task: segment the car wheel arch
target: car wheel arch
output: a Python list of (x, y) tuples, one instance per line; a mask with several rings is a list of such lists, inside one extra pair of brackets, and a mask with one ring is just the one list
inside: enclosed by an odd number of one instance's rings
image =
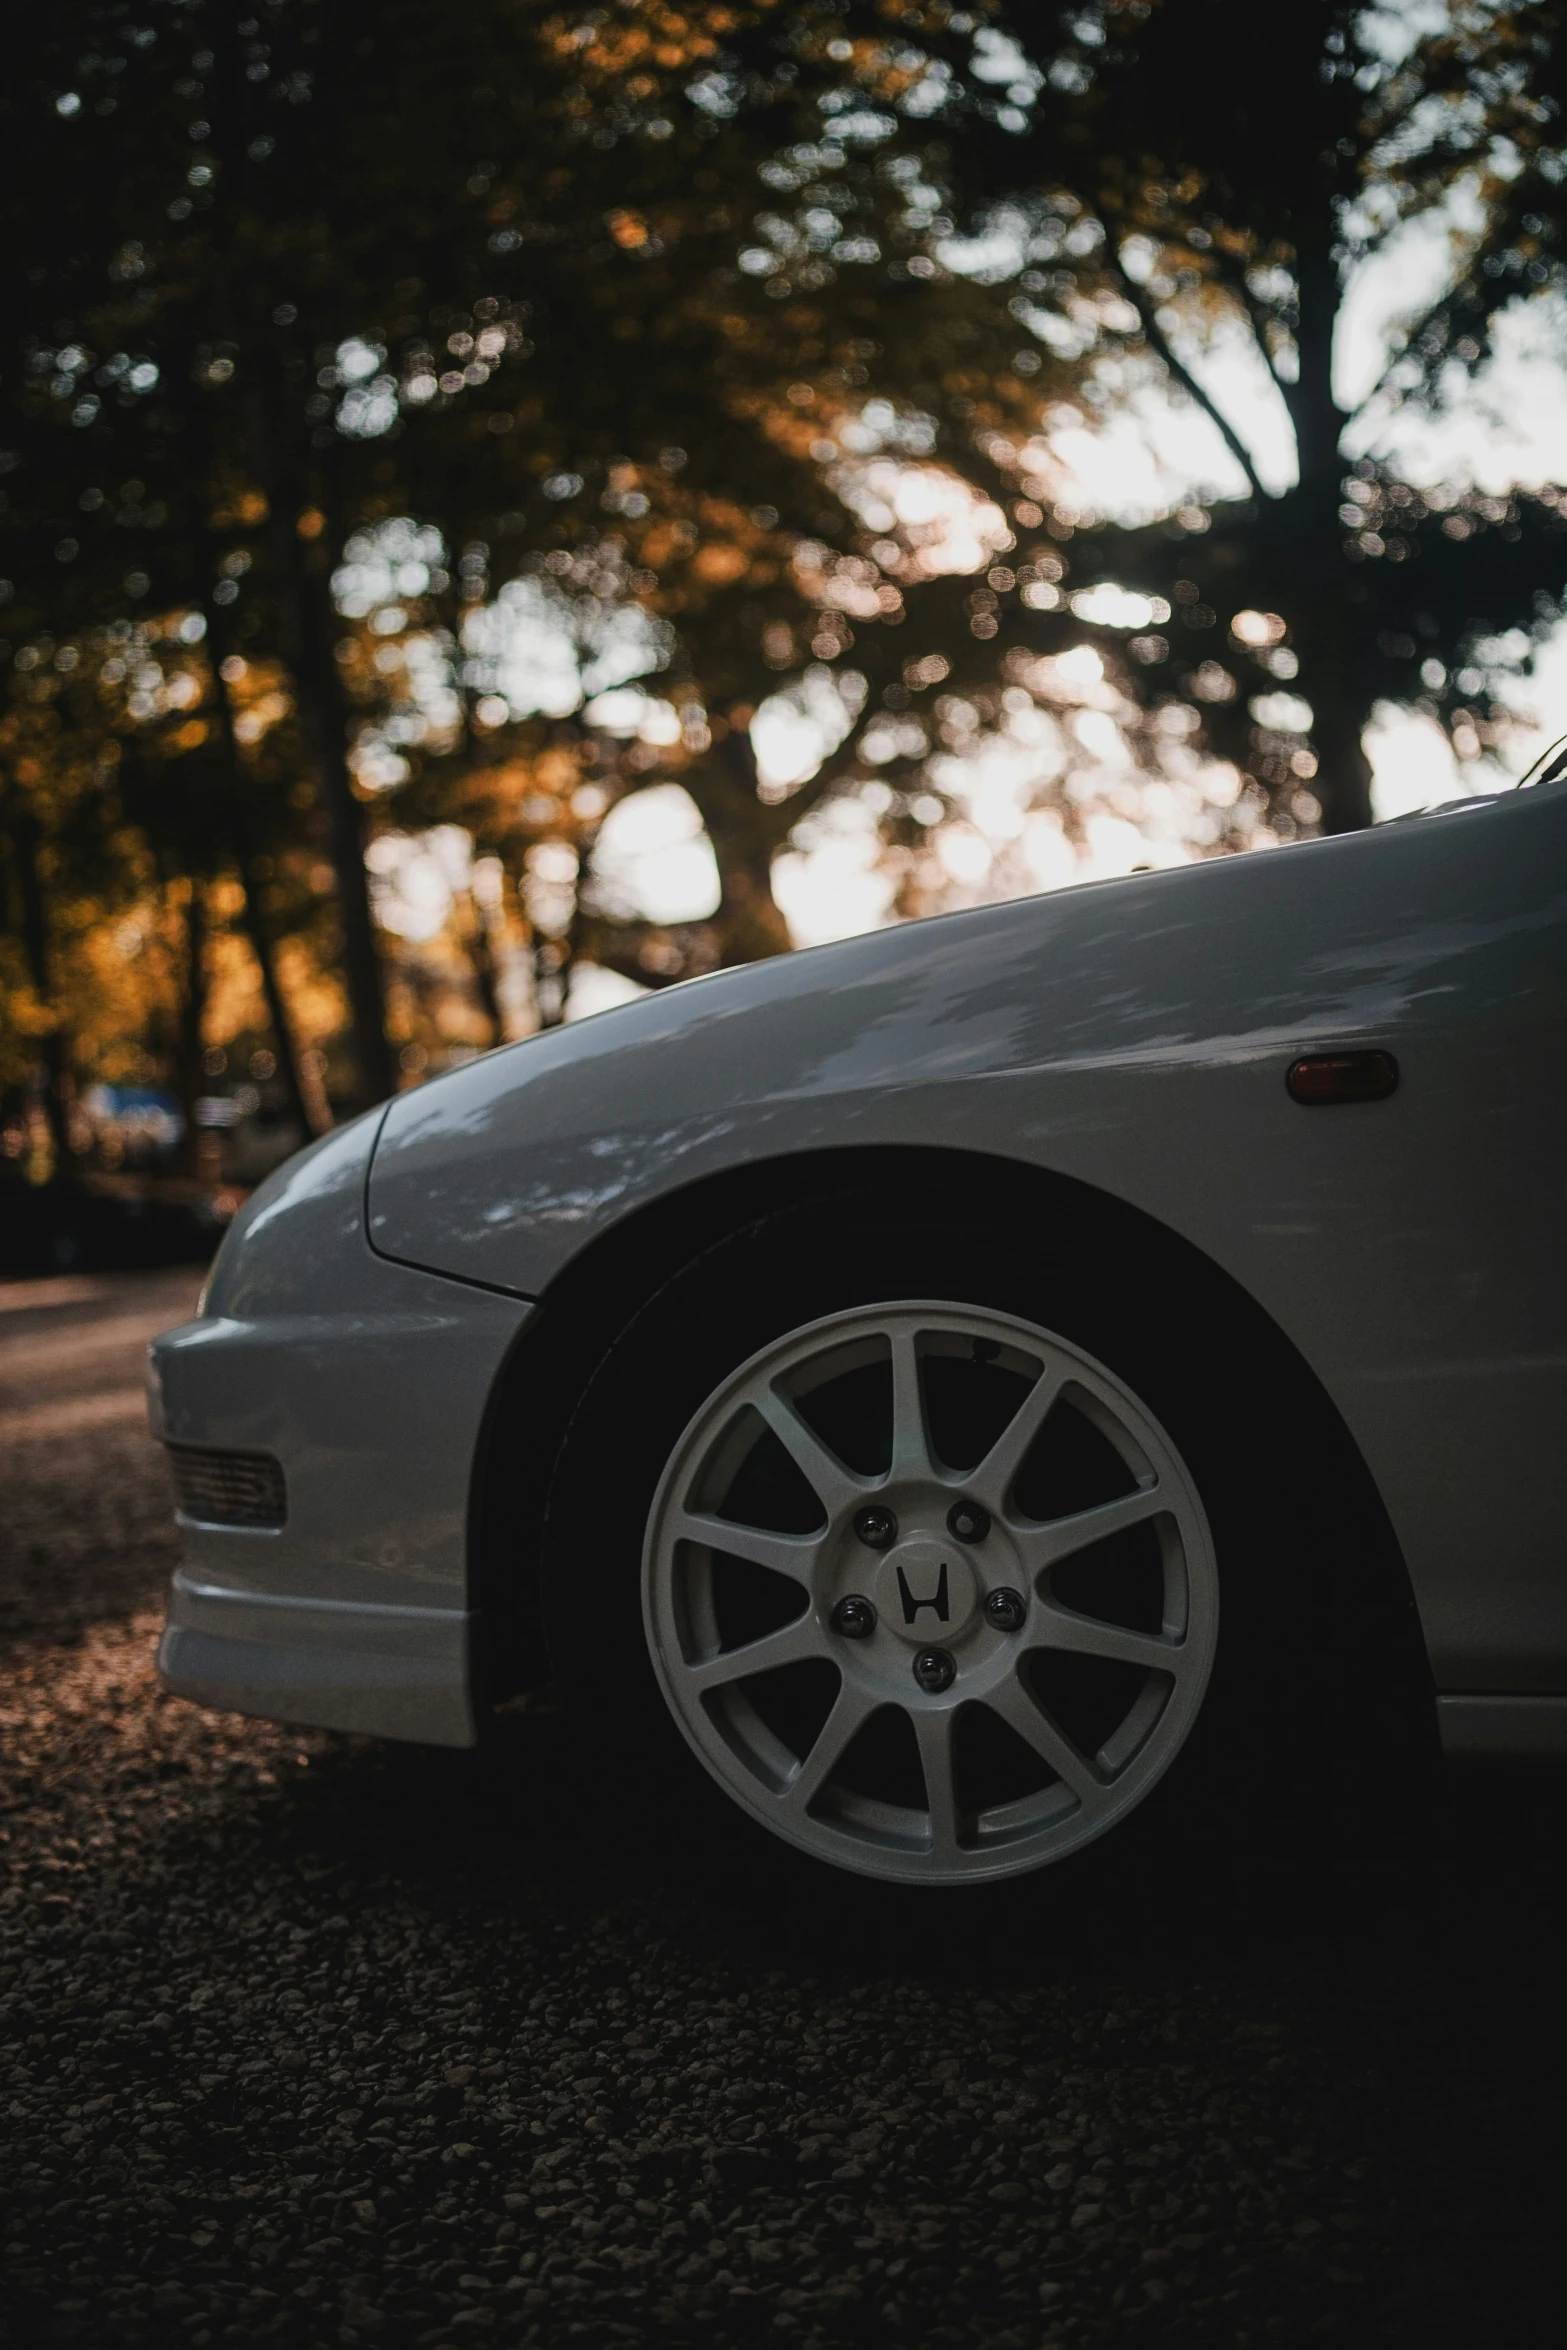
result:
[(1434, 1696), (1407, 1569), (1379, 1491), (1350, 1432), (1318, 1377), (1283, 1330), (1235, 1279), (1183, 1236), (1111, 1193), (1030, 1163), (936, 1146), (847, 1147), (758, 1161), (678, 1187), (589, 1241), (553, 1278), (497, 1375), (475, 1453), (469, 1516), (470, 1588), (478, 1622), (473, 1671), (481, 1716), (509, 1698), (550, 1681), (550, 1667), (538, 1589), (538, 1554), (550, 1482), (572, 1415), (599, 1363), (654, 1296), (711, 1251), (769, 1216), (828, 1211), (834, 1199), (867, 1194), (943, 1214), (1005, 1216), (1061, 1234), (1117, 1263), (1123, 1282), (1155, 1283), (1167, 1301), (1221, 1326), (1288, 1423), (1312, 1474), (1374, 1529), (1374, 1551), (1383, 1562), (1388, 1628), (1435, 1721)]

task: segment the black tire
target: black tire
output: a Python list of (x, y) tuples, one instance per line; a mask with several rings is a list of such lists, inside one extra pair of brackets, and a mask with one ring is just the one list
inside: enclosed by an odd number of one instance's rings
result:
[[(649, 1513), (665, 1465), (693, 1416), (730, 1372), (780, 1335), (849, 1307), (914, 1296), (1008, 1312), (1057, 1333), (1106, 1365), (1151, 1409), (1191, 1471), (1212, 1529), (1222, 1593), (1217, 1661), (1196, 1723), (1172, 1765), (1135, 1811), (1092, 1846), (1039, 1874), (1056, 1883), (1182, 1888), (1202, 1906), (1228, 1886), (1249, 1901), (1267, 1890), (1364, 1877), (1410, 1846), (1427, 1752), (1406, 1596), (1365, 1478), (1282, 1359), (1258, 1359), (1246, 1317), (1179, 1263), (1130, 1253), (1117, 1267), (1069, 1224), (1045, 1238), (982, 1212), (944, 1224), (853, 1195), (770, 1217), (719, 1242), (661, 1289), (617, 1338), (590, 1381), (565, 1437), (547, 1505), (542, 1562), (544, 1615), (557, 1684), (603, 1754), (605, 1792), (635, 1790), (641, 1827), (711, 1883), (740, 1874), (781, 1886), (841, 1876), (752, 1824), (695, 1758), (668, 1711), (649, 1656), (641, 1611), (641, 1561)], [(939, 1897), (971, 1909), (978, 1888)]]

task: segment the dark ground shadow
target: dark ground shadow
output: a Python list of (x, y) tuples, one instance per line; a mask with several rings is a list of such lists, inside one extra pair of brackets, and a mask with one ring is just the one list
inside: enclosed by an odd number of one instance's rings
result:
[[(164, 2350), (169, 2342), (450, 2346), (471, 2342), (696, 2345), (918, 2343), (1038, 2350), (1044, 2345), (1533, 2345), (1549, 2337), (1561, 2195), (1562, 2023), (1555, 1894), (1564, 1814), (1562, 1778), (1498, 1771), (1449, 1778), (1432, 1834), (1338, 1885), (1231, 1868), (1053, 1871), (998, 1902), (872, 1900), (852, 1881), (755, 1870), (700, 1824), (655, 1835), (634, 1767), (557, 1714), (518, 1715), (483, 1755), (398, 1747), (205, 1714), (154, 1693), (150, 1599), (169, 1564), (152, 1459), (127, 1448), (113, 1509), (148, 1542), (116, 1550), (114, 1524), (75, 1506), (83, 1458), (68, 1428), (30, 1455), (30, 1547), (11, 1578), (0, 1706), (0, 2019), (7, 2067), (0, 2335), (8, 2350)], [(56, 1402), (108, 1392), (91, 1366), (59, 1356)]]

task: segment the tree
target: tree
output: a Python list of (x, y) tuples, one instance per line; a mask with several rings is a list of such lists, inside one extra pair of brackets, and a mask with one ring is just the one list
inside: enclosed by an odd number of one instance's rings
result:
[[(952, 143), (952, 175), (972, 224), (1006, 217), (1030, 266), (1020, 280), (1045, 335), (1071, 317), (1108, 360), (1145, 359), (1210, 417), (1246, 483), (1244, 496), (1210, 500), (1177, 523), (1075, 532), (1073, 578), (1139, 589), (1173, 610), (1173, 641), (1150, 633), (1134, 649), (1144, 698), (1178, 688), (1205, 700), (1210, 738), (1287, 802), (1306, 773), (1328, 831), (1371, 821), (1366, 725), (1381, 698), (1440, 715), (1463, 757), (1496, 739), (1490, 696), (1559, 619), (1567, 576), (1567, 509), (1554, 488), (1491, 499), (1470, 486), (1410, 482), (1384, 452), (1402, 407), (1439, 405), (1496, 354), (1498, 326), (1513, 306), (1562, 296), (1562, 8), (1456, 0), (1411, 39), (1399, 20), (1350, 5), (1298, 5), (1270, 16), (1261, 71), (1255, 11), (1232, 0), (1098, 1), (1045, 21), (1019, 10), (1009, 21), (1034, 58), (1005, 102), (969, 103)], [(1404, 320), (1404, 335), (1369, 394), (1343, 393), (1340, 343), (1346, 290), (1355, 270), (1423, 218), (1448, 226), (1452, 274)], [(1269, 484), (1204, 361), (1225, 342), (1244, 345), (1287, 411), (1297, 462), (1292, 484)], [(1296, 678), (1311, 710), (1291, 728), (1248, 723), (1244, 683)]]
[[(715, 917), (676, 942), (593, 915), (593, 951), (653, 979), (783, 948), (788, 934), (771, 895), (771, 861), (804, 813), (852, 773), (852, 750), (787, 800), (759, 794), (748, 725), (758, 705), (807, 657), (841, 659), (856, 646), (905, 702), (907, 654), (892, 637), (916, 602), (932, 607), (924, 632), (945, 631), (959, 596), (904, 560), (906, 534), (873, 531), (833, 477), (839, 428), (870, 452), (880, 373), (895, 395), (880, 402), (893, 447), (932, 447), (937, 428), (909, 391), (968, 416), (979, 384), (1001, 408), (1033, 406), (1040, 390), (1010, 372), (1016, 329), (986, 287), (937, 271), (927, 252), (943, 225), (922, 203), (921, 117), (894, 111), (919, 80), (909, 65), (886, 68), (872, 108), (826, 45), (801, 40), (794, 21), (757, 11), (735, 57), (719, 37), (732, 11), (637, 9), (583, 28), (545, 17), (524, 73), (503, 101), (485, 71), (470, 132), (488, 234), (446, 264), (447, 297), (393, 353), (394, 321), (376, 348), (385, 372), (353, 395), (362, 419), (380, 392), (388, 446), (371, 470), (385, 481), (358, 511), (438, 517), (455, 573), (412, 619), (448, 631), (454, 684), (465, 680), (463, 616), (511, 582), (541, 577), (564, 633), (585, 641), (604, 611), (639, 604), (664, 633), (663, 684), (692, 715), (659, 771), (678, 775), (696, 800), (715, 848), (723, 895)], [(426, 787), (401, 805), (439, 810), (442, 762), (459, 776), (451, 808), (468, 818), (490, 775), (551, 772), (551, 831), (585, 845), (565, 806), (585, 780), (613, 796), (649, 778), (569, 713), (548, 729), (471, 723), (492, 696), (473, 690), (469, 724), (418, 761)], [(759, 193), (774, 206), (768, 251), (745, 243)], [(855, 709), (873, 714), (858, 674)], [(1046, 389), (1070, 372), (1044, 365)], [(995, 512), (996, 546), (1012, 536)]]
[[(464, 623), (511, 581), (543, 578), (564, 633), (591, 637), (595, 614), (638, 603), (665, 632), (664, 685), (691, 715), (660, 772), (678, 774), (697, 802), (716, 850), (723, 894), (715, 919), (673, 940), (594, 914), (575, 934), (602, 957), (653, 979), (781, 948), (788, 936), (771, 894), (771, 860), (812, 805), (854, 780), (860, 734), (955, 669), (938, 648), (958, 636), (961, 663), (995, 682), (996, 656), (980, 606), (997, 599), (921, 560), (921, 533), (890, 518), (872, 528), (847, 474), (879, 445), (967, 469), (995, 554), (1014, 542), (993, 497), (1007, 479), (985, 451), (999, 421), (1022, 435), (1045, 394), (1077, 377), (1034, 352), (1016, 369), (1017, 328), (989, 285), (938, 267), (930, 252), (947, 231), (928, 178), (940, 142), (917, 99), (922, 61), (875, 53), (862, 91), (826, 42), (761, 11), (732, 57), (709, 27), (736, 22), (728, 12), (639, 10), (597, 30), (544, 19), (530, 69), (503, 103), (489, 80), (472, 92), (487, 236), (446, 261), (448, 295), (394, 351), (396, 319), (354, 353), (355, 368), (382, 371), (344, 388), (340, 414), (372, 460), (358, 514), (438, 516), (446, 555), (437, 591), (390, 600), (422, 642), (444, 630), (453, 686), (473, 685)], [(567, 808), (583, 784), (610, 797), (647, 778), (570, 713), (546, 727), (482, 719), (495, 694), (471, 688), (465, 725), (415, 749), (398, 711), (404, 819), (490, 808), (481, 829), (525, 847), (531, 828), (507, 822), (485, 780), (531, 778), (512, 806), (554, 802), (547, 829), (583, 849), (583, 825)], [(840, 660), (854, 649), (841, 754), (791, 795), (760, 793), (748, 726), (757, 706), (807, 659)], [(765, 248), (745, 242), (759, 192), (769, 200)], [(372, 664), (358, 663), (367, 721), (377, 695)]]
[[(1486, 361), (1505, 305), (1559, 281), (1559, 0), (1522, 10), (1467, 0), (1399, 55), (1363, 12), (1310, 4), (1279, 16), (1265, 93), (1253, 73), (1254, 21), (1230, 0), (1088, 0), (1051, 11), (632, 0), (581, 16), (487, 0), (445, 19), (408, 0), (278, 0), (253, 21), (204, 5), (128, 20), (98, 0), (29, 23), (0, 111), (50, 199), (8, 251), (4, 383), (17, 635), (24, 648), (154, 613), (206, 623), (202, 711), (225, 861), (257, 906), (279, 887), (260, 867), (328, 852), (362, 1101), (396, 1081), (364, 862), (367, 834), (456, 820), (508, 866), (515, 906), (567, 893), (533, 941), (547, 1003), (585, 952), (653, 983), (788, 944), (771, 886), (774, 857), (837, 794), (872, 798), (906, 912), (932, 901), (925, 842), (955, 806), (949, 777), (985, 735), (1060, 724), (1037, 790), (1080, 825), (1076, 742), (1108, 725), (1166, 797), (1211, 753), (1233, 777), (1180, 819), (1198, 846), (1366, 820), (1365, 720), (1384, 694), (1442, 715), (1461, 754), (1495, 737), (1490, 692), (1560, 611), (1564, 544), (1555, 496), (1422, 490), (1339, 408), (1331, 351), (1353, 262), (1468, 188), (1479, 222), (1376, 397), (1429, 404)], [(1072, 512), (1055, 445), (1062, 409), (1111, 415), (1152, 384), (1204, 407), (1246, 486), (1136, 527)], [(632, 919), (594, 879), (599, 824), (617, 799), (663, 777), (686, 785), (714, 842), (722, 897), (713, 919), (671, 929)], [(1266, 480), (1205, 356), (1226, 335), (1246, 337), (1294, 423), (1298, 481)], [(758, 774), (752, 721), (782, 693), (823, 715), (821, 764), (787, 787)], [(522, 613), (577, 649), (568, 692), (553, 697), (509, 684), (505, 632)], [(604, 716), (593, 683), (638, 676), (674, 712), (656, 744)], [(278, 712), (240, 755), (229, 671), (275, 675)], [(468, 924), (477, 992), (495, 1011), (486, 931)], [(344, 583), (378, 566), (393, 584), (366, 601)]]
[[(695, 124), (689, 54), (661, 72), (649, 56), (648, 11), (558, 32), (577, 74), (565, 101), (623, 142), (595, 200), (592, 162), (494, 178), (495, 242), (527, 256), (515, 284), (545, 394), (526, 450), (575, 500), (648, 509), (618, 540), (644, 562), (711, 718), (709, 754), (680, 768), (719, 847), (728, 918), (763, 905), (769, 860), (814, 802), (866, 780), (865, 744), (904, 728), (894, 778), (924, 786), (947, 726), (899, 716), (921, 689), (908, 643), (919, 625), (948, 696), (993, 723), (1002, 678), (1049, 699), (1048, 661), (1088, 637), (1152, 772), (1161, 720), (1191, 719), (1280, 835), (1370, 820), (1366, 724), (1383, 698), (1441, 716), (1462, 758), (1495, 744), (1506, 719), (1491, 697), (1560, 617), (1567, 551), (1560, 494), (1414, 484), (1375, 450), (1392, 401), (1438, 403), (1484, 363), (1506, 304), (1560, 290), (1560, 10), (1458, 7), (1400, 55), (1385, 24), (1349, 7), (1300, 7), (1279, 20), (1265, 85), (1252, 69), (1251, 16), (1222, 0), (989, 14), (980, 28), (939, 8), (905, 13), (894, 36), (880, 10), (843, 7), (817, 20), (748, 13), (715, 38)], [(1128, 388), (1160, 378), (1210, 416), (1247, 487), (1136, 529), (1072, 516), (1050, 458), (1051, 401), (1068, 390), (1111, 411)], [(911, 548), (865, 529), (838, 457), (877, 393), (953, 477), (1024, 528), (1050, 531), (984, 581), (919, 578)], [(1333, 354), (1350, 272), (1472, 182), (1482, 224), (1455, 245), (1455, 272), (1355, 415), (1340, 405)], [(733, 712), (751, 710), (773, 682), (757, 655), (772, 632), (794, 655), (819, 629), (865, 680), (855, 719), (806, 791), (765, 803)], [(1245, 336), (1291, 419), (1298, 479), (1271, 487), (1211, 382), (1203, 351)], [(746, 175), (724, 157), (734, 129), (765, 152), (761, 176), (779, 200), (739, 272), (701, 239), (713, 219), (733, 238)], [(702, 478), (680, 469), (679, 491), (730, 499), (722, 530), (691, 523), (653, 457), (654, 434), (675, 413), (697, 419)], [(765, 477), (785, 559), (763, 580), (772, 545), (750, 546), (735, 483)], [(584, 394), (565, 408), (550, 400), (549, 338), (568, 329)], [(1005, 260), (959, 266), (941, 235), (957, 224)], [(751, 952), (780, 935), (772, 913), (740, 917), (732, 951)], [(692, 570), (726, 561), (746, 595), (703, 595)], [(833, 133), (847, 119), (888, 134), (887, 148)], [(616, 341), (638, 350), (636, 386), (619, 382)], [(553, 282), (539, 255), (564, 254), (577, 282)], [(669, 559), (681, 515), (693, 565)], [(888, 832), (909, 823), (907, 790), (895, 796)], [(730, 208), (701, 216), (697, 189)], [(799, 554), (819, 549), (808, 589)]]
[[(393, 1085), (364, 872), (362, 824), (348, 776), (320, 611), (321, 582), (292, 525), (310, 498), (309, 424), (280, 364), (268, 293), (280, 259), (305, 270), (328, 239), (325, 141), (286, 137), (291, 113), (311, 100), (313, 68), (347, 118), (347, 81), (362, 18), (287, 25), (311, 54), (291, 75), (273, 76), (264, 42), (243, 37), (226, 11), (202, 11), (212, 48), (185, 49), (180, 20), (132, 26), (114, 8), (90, 7), (72, 25), (35, 27), (33, 71), (15, 84), (43, 177), (69, 195), (48, 212), (52, 251), (27, 265), (11, 312), (16, 338), (8, 382), (25, 471), (34, 583), (62, 507), (71, 529), (52, 551), (72, 566), (68, 589), (48, 597), (54, 611), (100, 613), (125, 599), (181, 598), (210, 613), (235, 600), (252, 557), (232, 532), (272, 518), (275, 562), (265, 626), (294, 655), (294, 684), (333, 857), (362, 1098), (375, 1099)], [(124, 530), (151, 526), (136, 568), (120, 577)], [(52, 137), (38, 138), (37, 105), (54, 82)], [(136, 495), (107, 495), (100, 477), (129, 471)], [(275, 173), (264, 170), (281, 143), (272, 123), (283, 125), (286, 153)], [(354, 245), (348, 242), (344, 294), (352, 305)], [(97, 37), (85, 58), (75, 53), (85, 31)], [(285, 1068), (296, 1060), (280, 1033)]]

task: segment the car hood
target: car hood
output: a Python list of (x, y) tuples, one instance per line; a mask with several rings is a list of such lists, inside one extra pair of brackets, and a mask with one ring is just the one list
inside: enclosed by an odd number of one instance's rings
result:
[(1050, 1137), (1106, 1112), (1058, 1080), (1117, 1070), (1151, 1078), (1216, 1060), (1250, 1059), (1372, 1032), (1463, 947), (1466, 877), (1496, 820), (1484, 811), (1464, 823), (1369, 833), (1030, 898), (875, 933), (689, 983), (490, 1055), (394, 1101), (377, 1142), (369, 1185), (371, 1246), (404, 1261), (531, 1295), (600, 1227), (658, 1192), (726, 1167), (799, 1151), (869, 1144), (960, 1141), (978, 1123), (996, 1149), (996, 1081), (1028, 1071), (1043, 1120), (1016, 1155), (1066, 1165)]

